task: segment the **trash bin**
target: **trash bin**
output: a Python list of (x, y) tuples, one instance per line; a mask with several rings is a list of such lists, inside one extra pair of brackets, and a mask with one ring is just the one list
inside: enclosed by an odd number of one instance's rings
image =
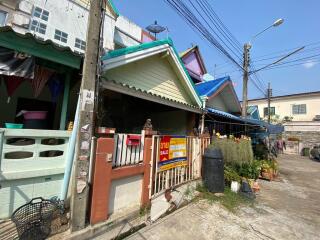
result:
[(221, 150), (216, 148), (209, 148), (204, 151), (202, 170), (204, 184), (209, 191), (215, 193), (223, 193), (224, 191), (224, 165), (223, 156)]
[(28, 203), (16, 209), (12, 215), (11, 219), (15, 223), (19, 237), (19, 239), (24, 240), (31, 240), (35, 239), (39, 240), (46, 239), (50, 235), (51, 231), (51, 225), (53, 214), (56, 209), (55, 203), (49, 200), (46, 200), (40, 197), (33, 199)]

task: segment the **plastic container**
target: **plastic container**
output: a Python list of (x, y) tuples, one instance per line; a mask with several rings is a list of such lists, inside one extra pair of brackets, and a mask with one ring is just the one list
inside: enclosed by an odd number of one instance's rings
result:
[(5, 123), (5, 128), (12, 129), (22, 129), (23, 128), (23, 124), (9, 123)]
[(24, 115), (24, 119), (29, 120), (45, 120), (47, 116), (48, 111), (27, 111), (22, 115)]
[(224, 176), (224, 162), (222, 153), (220, 149), (214, 148), (207, 148), (204, 153), (203, 160), (202, 170), (203, 174), (203, 178), (204, 184), (210, 192), (215, 193), (223, 193), (224, 191), (224, 183), (225, 185)]

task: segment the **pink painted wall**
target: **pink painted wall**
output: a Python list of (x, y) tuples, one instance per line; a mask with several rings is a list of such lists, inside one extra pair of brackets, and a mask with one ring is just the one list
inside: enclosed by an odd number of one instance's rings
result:
[(184, 63), (187, 69), (192, 71), (192, 72), (197, 74), (198, 75), (202, 75), (204, 74), (199, 63), (199, 61), (196, 54), (194, 52), (190, 54), (189, 54), (181, 60), (184, 62)]
[(141, 41), (142, 43), (155, 41), (155, 37), (151, 35), (147, 32), (143, 30), (142, 32)]

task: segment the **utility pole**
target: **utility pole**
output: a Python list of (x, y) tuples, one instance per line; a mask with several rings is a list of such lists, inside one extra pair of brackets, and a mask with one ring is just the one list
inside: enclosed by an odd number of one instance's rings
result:
[(243, 63), (243, 71), (244, 69), (243, 76), (243, 91), (242, 110), (242, 118), (246, 119), (247, 117), (247, 109), (248, 101), (247, 103), (248, 98), (247, 93), (248, 95), (248, 83), (249, 71), (248, 73), (249, 65), (249, 52), (251, 47), (250, 44), (246, 44), (248, 43), (244, 44)]
[(268, 84), (267, 94), (268, 98), (268, 122), (270, 125), (271, 121), (271, 116), (270, 112), (271, 108), (270, 106), (271, 102), (272, 91), (270, 81)]
[(94, 124), (95, 94), (98, 77), (97, 70), (98, 72), (99, 57), (100, 37), (104, 4), (105, 0), (91, 0), (88, 22), (87, 37), (87, 43), (83, 68), (83, 74), (81, 84), (79, 97), (80, 99), (79, 124), (77, 131), (77, 135), (75, 153), (75, 161), (72, 186), (71, 213), (71, 231), (76, 231), (84, 228), (86, 223), (87, 205), (88, 204), (89, 190), (88, 180), (89, 174), (89, 164), (91, 145), (91, 139), (93, 134)]

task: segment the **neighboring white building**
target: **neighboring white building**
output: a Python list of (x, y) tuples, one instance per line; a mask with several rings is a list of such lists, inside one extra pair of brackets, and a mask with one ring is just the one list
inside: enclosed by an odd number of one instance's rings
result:
[[(271, 116), (278, 115), (280, 120), (282, 120), (286, 117), (292, 118), (292, 122), (303, 121), (309, 121), (320, 120), (320, 91), (315, 92), (311, 92), (295, 94), (271, 97), (271, 106), (270, 110)], [(268, 105), (267, 98), (263, 98), (259, 99), (252, 99), (248, 101), (248, 106), (258, 106), (261, 118), (267, 118), (268, 114)]]
[[(86, 43), (86, 37), (89, 8), (89, 0), (56, 0), (52, 1), (44, 0), (0, 0), (0, 26), (11, 26), (17, 32), (24, 34), (28, 32), (33, 34), (43, 40), (51, 40), (60, 45), (69, 47), (73, 50), (82, 53), (84, 52)], [(143, 29), (119, 14), (111, 1), (109, 0), (110, 5), (107, 7), (104, 25), (104, 48), (111, 50), (134, 45), (153, 39)]]
[[(271, 100), (271, 105), (270, 112), (272, 117), (277, 116), (278, 121), (283, 123), (284, 129), (283, 137), (287, 140), (287, 146), (286, 153), (291, 154), (302, 154), (304, 148), (311, 148), (316, 145), (320, 145), (320, 91), (312, 92), (295, 94), (272, 97)], [(253, 99), (248, 101), (248, 106), (257, 106), (261, 115), (260, 117), (264, 119), (268, 118), (268, 105), (266, 97), (261, 99)], [(298, 139), (300, 142), (293, 142), (289, 139)], [(286, 119), (291, 121), (282, 121)]]

